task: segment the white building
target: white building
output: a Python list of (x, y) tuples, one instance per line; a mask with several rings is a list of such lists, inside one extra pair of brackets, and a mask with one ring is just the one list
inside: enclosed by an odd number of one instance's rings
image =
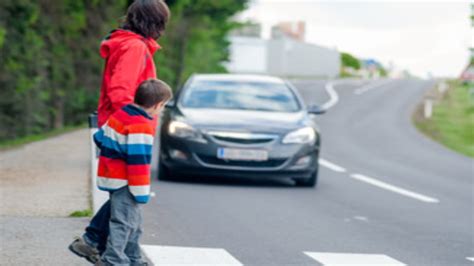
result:
[(237, 36), (231, 36), (229, 39), (231, 43), (230, 48), (230, 61), (225, 65), (230, 73), (242, 73), (265, 74), (274, 75), (284, 77), (300, 77), (329, 78), (338, 77), (340, 69), (340, 55), (338, 51), (317, 45), (304, 42), (286, 37), (277, 39), (265, 40), (257, 37)]

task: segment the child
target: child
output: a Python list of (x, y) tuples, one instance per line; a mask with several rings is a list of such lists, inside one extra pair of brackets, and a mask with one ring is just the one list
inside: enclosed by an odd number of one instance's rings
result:
[(110, 116), (106, 123), (94, 136), (94, 140), (100, 149), (97, 184), (100, 190), (110, 191), (111, 213), (109, 228), (110, 232), (105, 251), (96, 265), (147, 265), (142, 261), (139, 243), (141, 231), (142, 218), (140, 204), (147, 203), (149, 199), (150, 189), (150, 164), (152, 151), (153, 139), (155, 132), (153, 117), (158, 115), (164, 105), (172, 96), (171, 88), (162, 81), (155, 79), (148, 79), (140, 84), (136, 92), (133, 104), (126, 105)]

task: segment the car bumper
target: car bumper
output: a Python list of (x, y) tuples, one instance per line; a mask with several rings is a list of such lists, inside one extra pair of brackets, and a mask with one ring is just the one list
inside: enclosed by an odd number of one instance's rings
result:
[[(269, 157), (267, 161), (260, 162), (244, 161), (227, 161), (217, 158), (217, 149), (223, 146), (212, 143), (197, 143), (192, 141), (170, 138), (166, 138), (162, 143), (164, 144), (161, 153), (161, 163), (168, 168), (171, 174), (184, 174), (198, 176), (235, 177), (270, 178), (308, 178), (316, 171), (318, 166), (319, 144), (314, 145), (302, 144), (293, 144), (289, 145), (275, 144), (267, 146), (255, 147), (247, 147), (254, 149), (265, 149), (269, 152)], [(242, 146), (238, 147), (226, 146), (234, 148), (242, 148)]]

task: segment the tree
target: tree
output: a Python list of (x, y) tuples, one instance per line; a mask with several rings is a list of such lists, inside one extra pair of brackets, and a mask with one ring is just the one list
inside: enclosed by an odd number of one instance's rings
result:
[(350, 67), (356, 70), (359, 70), (361, 66), (360, 63), (359, 59), (358, 59), (350, 54), (348, 53), (342, 52), (341, 55), (341, 62), (343, 67)]
[(5, 0), (0, 2), (0, 62), (0, 85), (2, 89), (0, 93), (0, 139), (12, 138), (42, 132), (61, 127), (65, 124), (75, 124), (83, 122), (87, 113), (94, 109), (100, 82), (101, 61), (97, 53), (98, 41), (114, 21), (118, 14), (123, 12), (124, 1), (100, 0), (40, 0), (36, 1), (20, 0)]
[[(158, 75), (176, 88), (180, 87), (183, 83), (192, 73), (199, 72), (225, 72), (226, 70), (221, 63), (228, 60), (228, 45), (227, 36), (228, 32), (240, 24), (231, 21), (232, 16), (238, 12), (245, 9), (247, 1), (243, 0), (202, 0), (198, 1), (184, 0), (173, 0), (168, 2), (172, 12), (172, 18), (165, 35), (160, 41), (164, 48), (162, 52), (157, 53)], [(160, 65), (164, 67), (160, 71)]]
[[(100, 85), (103, 62), (98, 53), (100, 41), (110, 30), (119, 26), (119, 18), (123, 17), (131, 0), (1, 0), (0, 8), (0, 141), (43, 132), (69, 125), (84, 123), (87, 118), (87, 114), (96, 109)], [(246, 5), (247, 0), (202, 0), (198, 1), (186, 0), (168, 0), (172, 15), (166, 34), (159, 42), (165, 48), (156, 54), (158, 76), (176, 88), (180, 86), (188, 76), (195, 72), (225, 72), (222, 64), (228, 57), (227, 32), (238, 25), (231, 20), (234, 14), (244, 9)]]

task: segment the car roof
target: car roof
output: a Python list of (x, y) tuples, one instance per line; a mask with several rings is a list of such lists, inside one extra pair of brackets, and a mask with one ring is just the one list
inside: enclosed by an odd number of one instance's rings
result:
[(284, 83), (284, 82), (281, 78), (265, 75), (238, 74), (195, 74), (194, 76), (193, 74), (193, 79), (200, 81), (237, 81), (256, 82), (279, 83)]

